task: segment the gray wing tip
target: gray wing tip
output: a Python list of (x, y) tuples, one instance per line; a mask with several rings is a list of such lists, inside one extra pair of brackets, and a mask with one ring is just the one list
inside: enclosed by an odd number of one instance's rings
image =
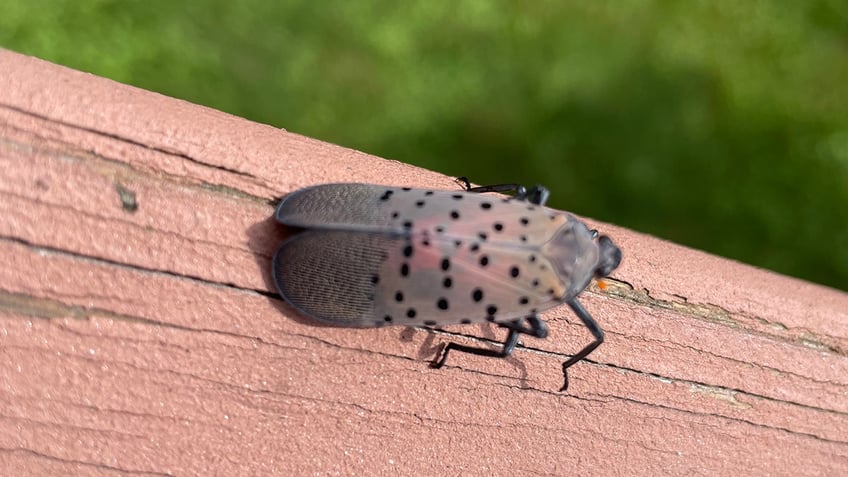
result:
[(328, 195), (321, 192), (334, 188), (346, 189), (345, 188), (368, 186), (370, 184), (356, 183), (323, 183), (309, 186), (295, 190), (282, 197), (275, 210), (274, 217), (277, 222), (287, 225), (298, 226), (302, 215), (303, 209), (302, 205), (304, 202), (309, 203), (309, 195), (316, 195), (316, 200), (324, 200)]

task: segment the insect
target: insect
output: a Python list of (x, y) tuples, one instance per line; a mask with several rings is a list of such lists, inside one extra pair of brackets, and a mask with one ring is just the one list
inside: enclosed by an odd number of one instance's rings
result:
[[(539, 185), (528, 189), (513, 183), (472, 188), (466, 178), (460, 178), (464, 191), (425, 190), (356, 183), (326, 184), (300, 189), (283, 198), (274, 216), (283, 225), (305, 229), (282, 242), (272, 261), (272, 275), (281, 296), (303, 314), (331, 324), (352, 327), (375, 327), (387, 325), (430, 326), (490, 321), (510, 331), (499, 350), (448, 343), (430, 366), (438, 368), (444, 365), (451, 350), (492, 357), (508, 357), (516, 347), (520, 333), (545, 339), (549, 328), (539, 317), (540, 312), (566, 302), (593, 335), (595, 340), (562, 364), (565, 391), (568, 387), (567, 369), (588, 355), (603, 342), (604, 333), (576, 298), (594, 278), (605, 278), (619, 265), (622, 254), (609, 238), (588, 227), (572, 215), (543, 207), (550, 192)], [(513, 197), (495, 197), (487, 192), (513, 193)]]

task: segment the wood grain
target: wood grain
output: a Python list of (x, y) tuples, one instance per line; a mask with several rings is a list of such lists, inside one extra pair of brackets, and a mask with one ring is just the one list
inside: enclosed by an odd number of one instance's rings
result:
[(838, 475), (848, 467), (848, 294), (712, 256), (610, 225), (589, 221), (618, 242), (626, 257), (605, 291), (592, 288), (582, 299), (607, 332), (607, 340), (587, 361), (572, 367), (569, 393), (558, 393), (561, 362), (591, 338), (565, 306), (544, 315), (552, 334), (545, 340), (527, 338), (508, 360), (454, 354), (441, 371), (426, 366), (441, 342), (498, 339), (503, 333), (486, 325), (458, 326), (439, 331), (398, 328), (354, 330), (324, 327), (299, 316), (278, 298), (269, 277), (269, 259), (286, 232), (272, 221), (274, 199), (298, 188), (320, 182), (355, 181), (448, 189), (457, 187), (449, 177), (329, 144), (0, 49), (0, 227), (0, 475), (459, 475), (721, 474)]

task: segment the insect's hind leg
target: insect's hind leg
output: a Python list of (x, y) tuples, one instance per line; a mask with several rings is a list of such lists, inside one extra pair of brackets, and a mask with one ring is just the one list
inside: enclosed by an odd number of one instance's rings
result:
[(499, 325), (510, 330), (508, 336), (502, 344), (502, 348), (498, 350), (463, 345), (452, 342), (447, 344), (444, 348), (439, 359), (434, 360), (430, 366), (435, 369), (441, 368), (445, 364), (449, 352), (453, 350), (481, 356), (504, 358), (509, 356), (513, 351), (517, 343), (520, 334), (526, 334), (537, 337), (542, 338), (546, 337), (548, 333), (548, 327), (535, 314), (527, 318), (529, 327), (525, 326), (520, 319)]
[(472, 187), (470, 181), (467, 177), (457, 177), (456, 181), (464, 188), (466, 192), (483, 193), (493, 192), (506, 193), (512, 193), (517, 200), (526, 200), (537, 205), (545, 205), (550, 194), (547, 188), (537, 185), (529, 189), (522, 185), (511, 183)]

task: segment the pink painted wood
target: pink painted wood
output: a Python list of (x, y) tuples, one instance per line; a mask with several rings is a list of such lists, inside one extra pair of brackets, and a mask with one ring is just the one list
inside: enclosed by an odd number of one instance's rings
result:
[[(558, 394), (562, 357), (581, 348), (591, 337), (565, 306), (544, 314), (552, 333), (547, 340), (526, 338), (511, 358), (502, 361), (455, 353), (443, 370), (427, 368), (439, 344), (449, 339), (469, 343), (471, 338), (403, 328), (345, 329), (323, 327), (301, 317), (276, 297), (269, 275), (269, 259), (285, 232), (273, 222), (271, 199), (307, 185), (338, 180), (450, 189), (457, 186), (446, 176), (328, 144), (0, 49), (0, 297), (0, 475), (46, 474), (241, 475), (412, 475), (715, 474), (836, 475), (848, 467), (848, 294), (712, 256), (610, 225), (593, 223), (619, 243), (626, 257), (606, 292), (593, 288), (582, 299), (607, 332), (607, 341), (585, 362), (572, 367), (570, 393)], [(484, 324), (448, 328), (451, 333), (499, 338), (503, 333)]]

